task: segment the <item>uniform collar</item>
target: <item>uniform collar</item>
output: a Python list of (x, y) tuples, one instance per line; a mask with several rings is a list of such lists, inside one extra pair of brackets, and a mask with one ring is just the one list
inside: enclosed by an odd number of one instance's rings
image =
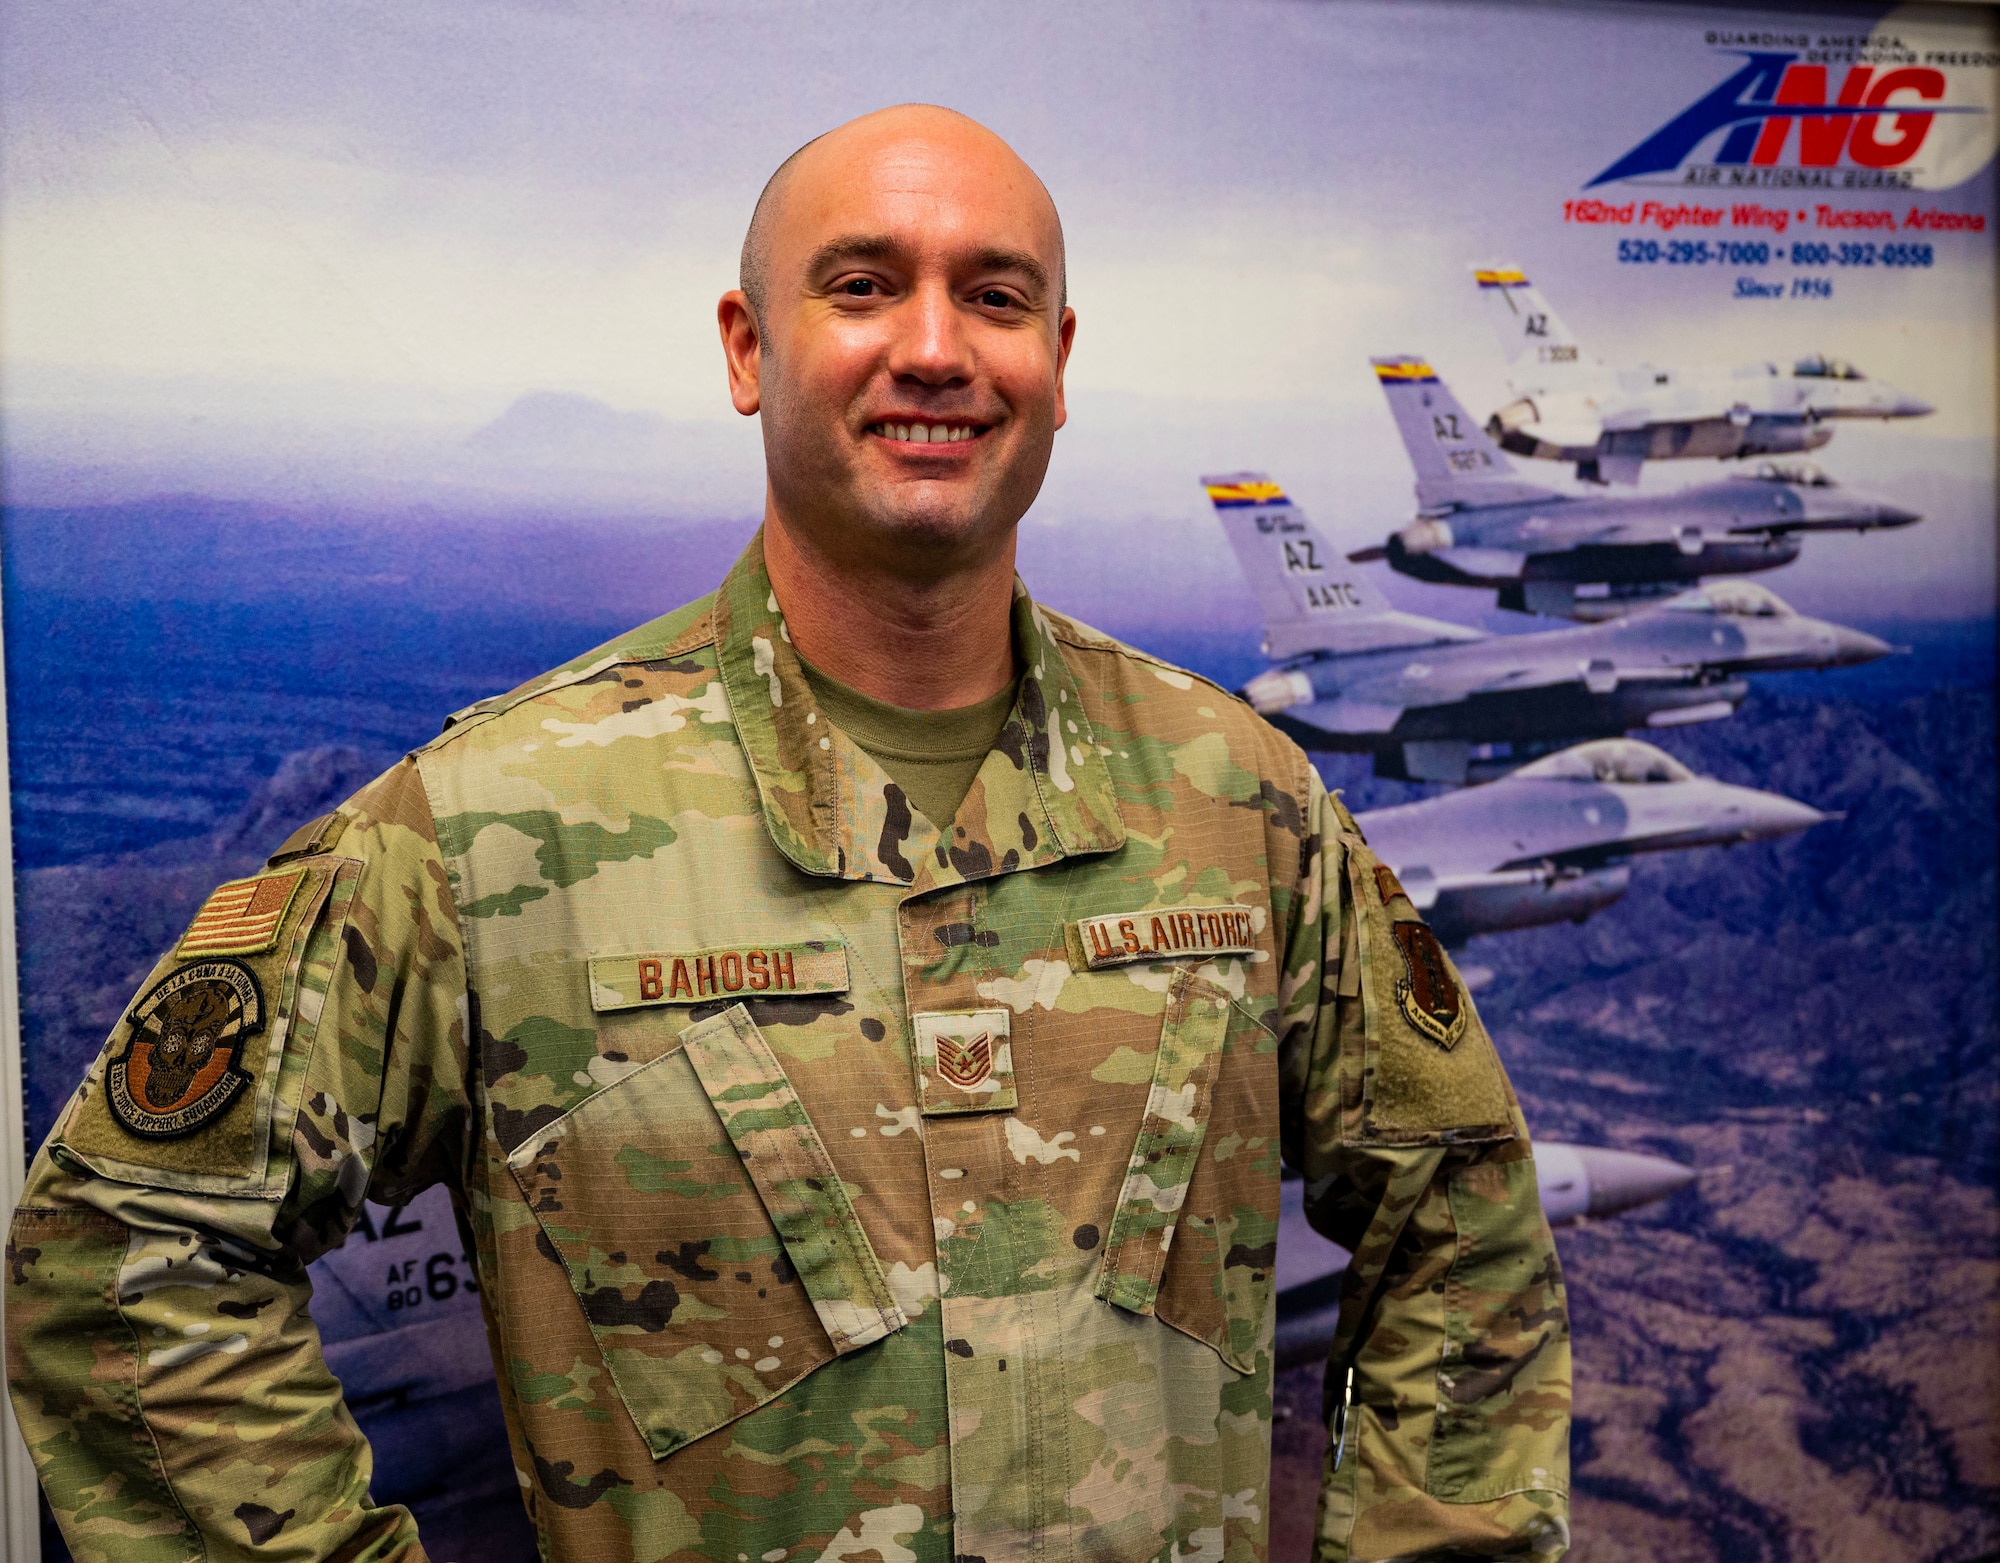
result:
[(954, 821), (940, 830), (913, 812), (878, 764), (818, 711), (765, 570), (760, 530), (717, 592), (713, 612), (719, 667), (740, 741), (756, 780), (769, 833), (780, 850), (802, 870), (821, 876), (902, 883), (922, 892), (1118, 848), (1126, 838), (1110, 773), (1048, 618), (1016, 578), (1011, 627), (1022, 676), (1015, 706)]

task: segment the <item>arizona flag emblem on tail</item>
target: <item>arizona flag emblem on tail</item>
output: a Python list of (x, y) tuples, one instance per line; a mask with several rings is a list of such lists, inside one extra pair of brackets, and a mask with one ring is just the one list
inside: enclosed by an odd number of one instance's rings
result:
[(1242, 477), (1218, 480), (1214, 479), (1203, 480), (1207, 494), (1218, 509), (1258, 506), (1289, 506), (1290, 502), (1279, 485), (1264, 478)]
[(256, 955), (268, 950), (277, 939), (279, 929), (305, 874), (303, 869), (224, 883), (212, 893), (175, 949), (179, 959), (229, 955)]

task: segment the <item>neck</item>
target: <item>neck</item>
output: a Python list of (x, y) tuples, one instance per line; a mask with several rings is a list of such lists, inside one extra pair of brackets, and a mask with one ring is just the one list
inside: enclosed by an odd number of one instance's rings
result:
[(880, 701), (910, 709), (945, 710), (976, 704), (1010, 686), (1015, 676), (1011, 621), (1015, 539), (1012, 529), (990, 556), (961, 560), (936, 575), (915, 577), (875, 566), (866, 560), (832, 555), (783, 522), (774, 509), (767, 513), (763, 535), (765, 565), (794, 647), (804, 659), (830, 677)]

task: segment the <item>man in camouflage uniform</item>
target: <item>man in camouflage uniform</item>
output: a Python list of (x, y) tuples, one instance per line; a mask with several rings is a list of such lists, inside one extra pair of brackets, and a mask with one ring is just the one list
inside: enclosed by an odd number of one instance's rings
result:
[[(1493, 1047), (1445, 954), (1299, 751), (1221, 690), (1044, 609), (1012, 579), (1014, 529), (1046, 470), (1074, 319), (1063, 301), (1060, 227), (1040, 182), (990, 133), (942, 110), (900, 109), (858, 121), (806, 148), (767, 190), (721, 320), (736, 406), (763, 415), (771, 484), (765, 526), (716, 593), (454, 719), (443, 736), (286, 844), (258, 877), (221, 888), (149, 980), (37, 1159), (12, 1231), (7, 1303), (9, 1387), (67, 1541), (80, 1560), (421, 1558), (410, 1515), (369, 1501), (370, 1454), (319, 1351), (304, 1266), (345, 1236), (363, 1204), (447, 1183), (469, 1229), (516, 1467), (545, 1557), (569, 1560), (1247, 1559), (1266, 1550), (1280, 1155), (1303, 1172), (1313, 1223), (1354, 1252), (1329, 1384), (1337, 1425), (1320, 1511), (1320, 1558), (1557, 1557), (1565, 1547), (1568, 1352), (1562, 1286), (1517, 1105)], [(999, 731), (941, 824), (823, 709), (827, 676), (895, 706), (946, 711), (1002, 696)]]

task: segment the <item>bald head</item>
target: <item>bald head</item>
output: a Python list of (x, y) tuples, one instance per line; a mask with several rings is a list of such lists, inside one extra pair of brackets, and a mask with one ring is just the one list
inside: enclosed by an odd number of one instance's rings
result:
[(1013, 530), (1038, 492), (1065, 414), (1063, 379), (1076, 319), (1062, 301), (1064, 262), (1061, 228), (1046, 188), (1002, 139), (960, 114), (914, 104), (865, 116), (822, 136), (788, 159), (762, 195), (744, 247), (742, 285), (722, 295), (717, 314), (735, 409), (761, 419), (767, 478), (765, 555), (782, 598), (826, 579), (940, 583), (992, 577), (1003, 622), (1010, 594)]
[(770, 283), (774, 240), (791, 189), (803, 179), (836, 177), (856, 159), (877, 156), (895, 149), (922, 149), (930, 154), (999, 162), (1012, 168), (1037, 192), (1053, 234), (1056, 274), (1052, 279), (1056, 320), (1066, 305), (1066, 256), (1059, 214), (1043, 183), (1004, 140), (970, 117), (936, 105), (904, 104), (872, 112), (814, 138), (785, 159), (769, 178), (756, 203), (741, 251), (738, 283), (759, 321), (764, 318)]

